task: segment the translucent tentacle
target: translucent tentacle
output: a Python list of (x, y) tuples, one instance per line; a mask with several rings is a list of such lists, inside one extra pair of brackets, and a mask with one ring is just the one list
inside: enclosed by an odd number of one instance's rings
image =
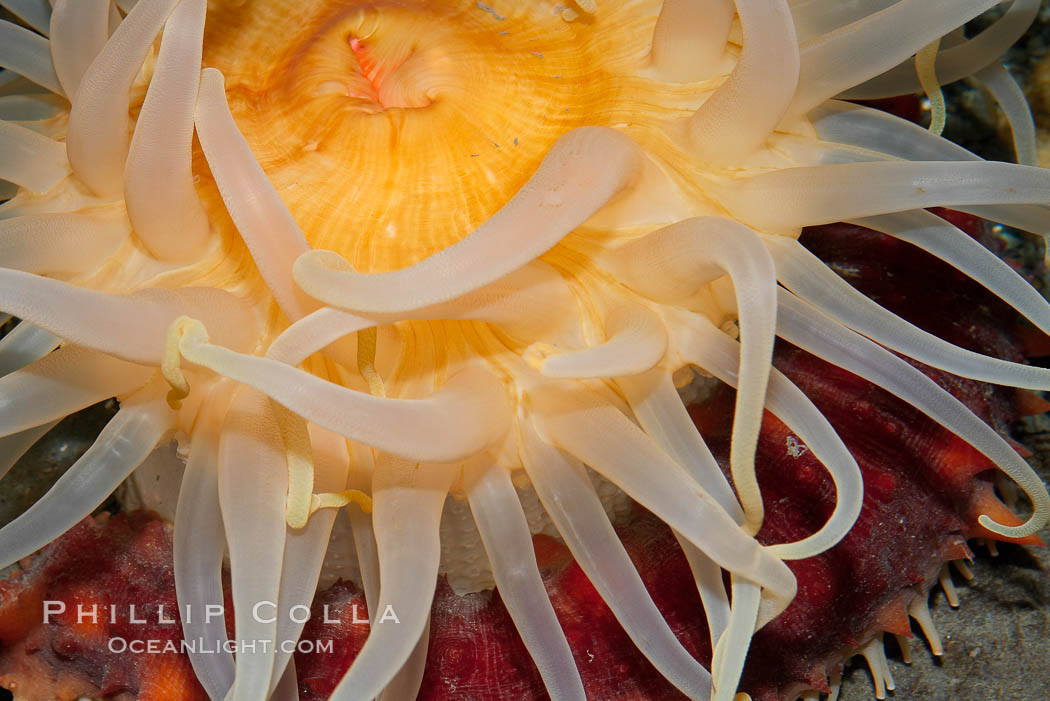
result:
[(127, 156), (124, 174), (124, 193), (128, 214), (138, 236), (150, 251), (159, 259), (184, 262), (196, 256), (208, 242), (210, 227), (207, 216), (195, 190), (191, 159), (195, 109), (197, 98), (207, 0), (181, 0), (166, 22), (158, 57), (147, 93), (137, 120)]
[[(374, 621), (379, 599), (379, 563), (371, 514), (366, 514), (362, 509), (348, 508), (356, 553), (358, 559), (370, 622)], [(356, 489), (369, 494), (372, 490), (372, 474), (374, 470), (374, 459), (372, 449), (356, 442), (350, 442), (351, 458), (351, 467), (347, 482), (347, 489)]]
[[(805, 43), (801, 48), (801, 67), (799, 85), (791, 110), (791, 114), (802, 114), (837, 94), (902, 63), (932, 41), (941, 37), (996, 5), (1000, 0), (948, 0), (934, 4), (926, 0), (901, 0), (887, 8)], [(892, 42), (885, 41), (888, 36), (894, 37)]]
[(122, 196), (124, 169), (129, 147), (129, 123), (130, 89), (153, 42), (178, 0), (140, 0), (120, 25), (84, 74), (77, 92), (73, 98), (69, 121), (67, 144), (68, 157), (75, 173), (92, 190), (101, 197), (116, 199)]
[(994, 162), (903, 162), (893, 161), (790, 168), (761, 174), (719, 190), (719, 199), (735, 215), (756, 227), (773, 230), (829, 223), (885, 213), (938, 206), (1041, 204), (1050, 199), (1050, 174), (1041, 168)]
[(534, 421), (553, 443), (607, 478), (681, 534), (724, 568), (761, 584), (769, 593), (770, 607), (778, 612), (785, 608), (795, 594), (795, 580), (787, 567), (743, 531), (687, 473), (634, 424), (615, 408), (577, 391), (573, 392), (547, 386), (530, 392), (529, 397), (536, 409)]
[(328, 251), (311, 251), (298, 258), (293, 269), (297, 284), (310, 295), (350, 310), (367, 313), (392, 313), (409, 311), (451, 300), (486, 285), (519, 268), (544, 253), (632, 183), (643, 167), (641, 151), (630, 139), (611, 129), (585, 126), (565, 134), (552, 147), (531, 180), (502, 208), (469, 236), (414, 265), (390, 273), (359, 274), (340, 256)]
[(1040, 479), (1031, 468), (1004, 439), (955, 398), (916, 368), (872, 341), (844, 327), (815, 308), (784, 290), (779, 298), (778, 334), (786, 340), (881, 387), (915, 407), (968, 443), (991, 460), (1020, 485), (1034, 505), (1034, 514), (1021, 526), (1008, 526), (996, 523), (986, 515), (981, 515), (979, 521), (986, 529), (1011, 538), (1021, 538), (1036, 532), (1050, 522), (1050, 497)]
[(275, 339), (267, 353), (268, 357), (292, 365), (299, 365), (308, 357), (344, 337), (362, 330), (373, 328), (378, 323), (373, 320), (357, 316), (340, 310), (324, 307), (302, 317), (286, 329)]
[(157, 443), (173, 427), (173, 415), (165, 402), (159, 386), (155, 383), (127, 399), (123, 406), (104, 428), (94, 443), (52, 487), (49, 491), (21, 515), (0, 530), (0, 561), (5, 567), (31, 554), (57, 538), (100, 505), (112, 492), (149, 454)]
[(584, 689), (570, 649), (540, 577), (529, 527), (508, 471), (501, 466), (478, 462), (467, 475), (472, 481), (467, 491), (470, 507), (490, 561), (498, 590), (525, 645), (536, 665), (552, 698), (567, 701), (585, 699)]
[(217, 342), (243, 350), (255, 344), (255, 322), (247, 306), (231, 294), (212, 288), (183, 288), (176, 290), (149, 289), (126, 295), (108, 294), (19, 271), (0, 269), (0, 308), (58, 336), (68, 342), (94, 349), (131, 362), (159, 366), (163, 359), (167, 329), (180, 315), (187, 314), (202, 320), (215, 330)]
[(1050, 389), (1050, 370), (1024, 365), (982, 355), (951, 344), (910, 324), (866, 297), (829, 269), (816, 257), (795, 241), (778, 240), (769, 244), (777, 263), (777, 277), (789, 289), (843, 324), (886, 346), (926, 364), (965, 377), (991, 383), (1033, 389)]
[(934, 214), (920, 210), (860, 219), (854, 223), (909, 242), (938, 257), (962, 272), (1005, 301), (1043, 331), (1050, 334), (1050, 305), (1036, 289), (1007, 264), (967, 234)]
[(237, 395), (220, 437), (218, 460), (218, 481), (219, 499), (229, 552), (236, 641), (271, 641), (270, 645), (258, 644), (238, 648), (233, 685), (226, 698), (230, 701), (251, 701), (267, 697), (274, 663), (278, 615), (277, 611), (286, 529), (284, 518), (288, 476), (285, 454), (276, 422), (265, 397), (249, 389), (242, 389)]
[(376, 701), (399, 701), (403, 699), (413, 699), (417, 697), (423, 680), (429, 647), (429, 642), (431, 622), (431, 615), (428, 611), (426, 624), (420, 637), (405, 663), (386, 686)]
[(791, 0), (791, 8), (800, 42), (804, 43), (814, 38), (828, 33), (882, 10), (891, 5), (898, 0), (842, 0), (830, 3), (825, 0)]
[[(32, 93), (7, 95), (0, 97), (0, 120), (19, 122), (34, 122), (48, 120), (65, 111), (65, 100), (58, 96), (46, 93)], [(0, 74), (9, 74), (9, 71), (0, 71)]]
[(665, 678), (693, 699), (708, 698), (711, 686), (710, 675), (682, 646), (653, 602), (634, 566), (615, 533), (582, 465), (577, 461), (542, 440), (531, 428), (526, 426), (523, 432), (523, 459), (525, 468), (540, 498), (577, 562), (637, 647)]
[(744, 37), (742, 54), (732, 73), (690, 118), (688, 125), (689, 140), (696, 153), (704, 160), (723, 163), (748, 154), (762, 146), (790, 105), (798, 83), (800, 66), (799, 49), (787, 0), (734, 0)]
[(732, 701), (736, 695), (736, 691), (756, 624), (761, 597), (759, 587), (752, 582), (733, 576), (732, 581), (732, 595), (733, 605), (726, 631), (714, 649), (712, 660), (712, 677), (714, 681), (714, 690), (711, 701)]
[(21, 322), (0, 340), (0, 377), (5, 376), (34, 362), (54, 350), (60, 344), (60, 339), (46, 331), (26, 322)]
[[(1033, 22), (1040, 8), (1041, 0), (1014, 0), (1002, 17), (975, 36), (957, 45), (943, 50), (938, 54), (935, 66), (936, 74), (941, 86), (971, 75), (999, 59), (1024, 33)], [(890, 70), (845, 91), (842, 96), (849, 99), (866, 99), (895, 96), (922, 91), (913, 63), (906, 61)]]
[(223, 605), (222, 567), (226, 541), (218, 492), (219, 428), (229, 406), (233, 389), (226, 383), (215, 386), (203, 406), (203, 414), (198, 421), (180, 488), (176, 509), (173, 539), (173, 554), (175, 589), (182, 620), (183, 636), (188, 641), (204, 641), (187, 652), (197, 678), (212, 701), (222, 701), (233, 684), (235, 660), (226, 645), (228, 641), (224, 616), (220, 612)]
[(651, 54), (654, 67), (664, 79), (679, 82), (689, 82), (703, 80), (712, 76), (724, 52), (731, 23), (735, 13), (735, 8), (732, 0), (664, 0), (654, 31)]
[[(333, 340), (350, 332), (337, 330), (351, 328), (355, 331), (405, 319), (467, 319), (496, 324), (505, 332), (516, 338), (534, 340), (554, 340), (570, 346), (579, 341), (579, 314), (575, 297), (564, 278), (551, 266), (541, 261), (533, 261), (493, 282), (451, 301), (431, 305), (404, 313), (361, 316), (333, 309), (315, 311), (298, 321), (287, 332), (291, 338), (324, 338)], [(329, 304), (341, 306), (344, 301), (338, 293), (319, 298)], [(284, 340), (278, 339), (277, 343), (285, 344)], [(559, 313), (550, 313), (555, 308)]]
[(490, 445), (505, 433), (509, 422), (508, 398), (500, 382), (487, 371), (476, 367), (465, 369), (450, 379), (447, 384), (427, 399), (411, 400), (382, 398), (342, 387), (272, 359), (241, 354), (209, 343), (203, 329), (183, 335), (179, 345), (180, 354), (192, 362), (255, 388), (306, 419), (339, 434), (396, 455), (441, 462), (457, 460), (476, 453)]
[(47, 39), (12, 22), (0, 19), (0, 67), (8, 69), (45, 88), (59, 95), (66, 96), (55, 72), (50, 53), (50, 44)]
[(725, 587), (722, 568), (681, 534), (674, 531), (675, 537), (682, 549), (694, 578), (708, 624), (710, 641), (713, 650), (729, 625), (731, 610), (730, 600)]
[(5, 267), (40, 274), (64, 274), (77, 275), (91, 272), (120, 246), (130, 233), (130, 227), (123, 212), (118, 209), (100, 209), (83, 213), (38, 214), (0, 220), (0, 257)]
[[(981, 161), (979, 157), (963, 148), (944, 139), (913, 123), (882, 111), (852, 104), (832, 101), (815, 110), (813, 123), (821, 139), (854, 145), (891, 157), (915, 161)], [(1050, 208), (1035, 205), (1014, 204), (1010, 205), (955, 205), (954, 208), (985, 219), (1046, 236), (1050, 234)]]
[[(653, 369), (647, 373), (631, 378), (620, 378), (617, 382), (643, 430), (702, 486), (737, 523), (743, 523), (743, 512), (724, 474), (701, 437), (675, 389), (669, 372), (659, 369)], [(728, 624), (730, 605), (723, 581), (721, 567), (679, 533), (674, 532), (692, 571), (706, 614), (713, 649), (719, 637)]]
[(284, 671), (269, 701), (299, 701), (299, 691), (297, 675), (294, 657), (289, 659)]
[(66, 95), (74, 96), (84, 73), (109, 38), (109, 14), (111, 3), (107, 0), (55, 0), (50, 20), (50, 48), (55, 72)]
[[(602, 378), (627, 376), (642, 373), (654, 367), (663, 358), (667, 348), (667, 336), (663, 322), (655, 312), (639, 304), (627, 303), (614, 307), (605, 320), (606, 341), (589, 348), (547, 355), (541, 350), (537, 363), (542, 374), (548, 377), (573, 378)], [(532, 360), (527, 350), (526, 359)], [(538, 350), (541, 343), (532, 348)]]
[(65, 346), (22, 369), (0, 378), (0, 436), (6, 436), (57, 420), (105, 399), (137, 390), (149, 380), (155, 370), (122, 361), (78, 346)]
[(633, 378), (621, 378), (616, 380), (644, 431), (702, 486), (735, 521), (743, 522), (743, 512), (723, 472), (700, 435), (674, 387), (670, 373), (658, 368)]
[(624, 246), (607, 259), (609, 266), (629, 285), (658, 300), (677, 300), (688, 297), (704, 283), (723, 272), (730, 276), (736, 298), (743, 352), (740, 358), (741, 391), (737, 395), (732, 439), (731, 466), (736, 490), (750, 526), (756, 533), (763, 517), (763, 506), (754, 473), (754, 459), (775, 335), (775, 273), (773, 262), (760, 238), (749, 228), (729, 219), (712, 217), (691, 219), (665, 228)]
[[(337, 511), (333, 509), (322, 509), (311, 516), (305, 528), (296, 530), (289, 528), (286, 537), (280, 591), (277, 610), (278, 619), (277, 634), (278, 645), (270, 691), (275, 690), (292, 656), (283, 643), (298, 641), (305, 622), (304, 609), (308, 610), (313, 600)], [(310, 428), (310, 438), (314, 459), (314, 491), (321, 493), (337, 493), (345, 490), (349, 459), (345, 439), (315, 426)]]
[(269, 288), (286, 314), (295, 320), (317, 307), (295, 285), (292, 279), (292, 267), (295, 259), (310, 249), (302, 232), (267, 177), (235, 124), (226, 99), (223, 74), (214, 69), (205, 69), (201, 75), (200, 91), (195, 120), (201, 145), (227, 208)]
[(1036, 129), (1031, 109), (1023, 91), (1006, 67), (998, 63), (994, 63), (977, 72), (973, 77), (989, 91), (999, 105), (1011, 128), (1017, 163), (1032, 166), (1037, 166), (1037, 144)]
[[(375, 697), (391, 680), (408, 659), (427, 624), (434, 593), (440, 557), (439, 526), (443, 505), (456, 470), (450, 466), (418, 465), (396, 458), (379, 462), (373, 477), (373, 517), (380, 564), (381, 586), (375, 621), (366, 642), (346, 674), (332, 692), (331, 701), (367, 700)], [(390, 619), (388, 611), (394, 612), (399, 622)]]
[(48, 0), (3, 0), (0, 4), (28, 25), (45, 36), (48, 36), (52, 8)]
[(846, 102), (830, 101), (816, 108), (811, 114), (813, 127), (820, 138), (827, 141), (853, 145), (881, 153), (891, 157), (917, 161), (981, 160), (978, 156), (914, 123), (892, 114), (879, 110)]
[(70, 174), (70, 168), (65, 156), (65, 149), (61, 143), (25, 127), (13, 123), (0, 121), (0, 180), (6, 180), (26, 188), (32, 192), (41, 193), (47, 192)]
[[(765, 406), (802, 440), (829, 473), (836, 488), (836, 505), (825, 524), (816, 532), (798, 541), (766, 546), (775, 556), (785, 560), (802, 559), (824, 552), (839, 542), (851, 529), (862, 509), (864, 485), (858, 464), (825, 417), (789, 379), (777, 370), (772, 371)], [(691, 315), (676, 327), (680, 329), (677, 341), (683, 358), (710, 372), (724, 382), (736, 388), (738, 379), (733, 373), (740, 350), (736, 342), (699, 315)]]
[(0, 478), (7, 474), (10, 470), (33, 445), (51, 429), (58, 424), (54, 421), (0, 438)]

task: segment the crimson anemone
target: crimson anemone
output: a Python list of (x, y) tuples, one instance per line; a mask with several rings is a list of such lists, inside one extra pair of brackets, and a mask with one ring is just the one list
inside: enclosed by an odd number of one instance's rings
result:
[[(786, 561), (822, 553), (845, 536), (862, 506), (858, 464), (812, 402), (770, 363), (776, 335), (887, 389), (965, 440), (1017, 482), (1034, 507), (1029, 519), (980, 517), (987, 536), (1021, 539), (1047, 524), (1050, 500), (1042, 483), (1004, 439), (899, 355), (969, 378), (1030, 389), (1050, 389), (1050, 371), (966, 352), (904, 322), (855, 291), (796, 242), (802, 226), (849, 220), (917, 244), (983, 284), (1041, 329), (1050, 332), (1050, 306), (1010, 268), (925, 207), (949, 206), (1037, 234), (1050, 233), (1050, 174), (1034, 166), (987, 162), (901, 119), (832, 98), (896, 94), (972, 75), (986, 82), (1011, 119), (1022, 164), (1034, 154), (1030, 114), (997, 59), (1031, 22), (1039, 2), (1016, 0), (982, 33), (967, 40), (959, 27), (999, 4), (997, 0), (632, 0), (605, 2), (328, 1), (82, 0), (0, 0), (26, 24), (0, 23), (0, 64), (21, 76), (0, 104), (0, 175), (19, 189), (0, 209), (0, 307), (24, 321), (1, 344), (0, 419), (6, 467), (58, 419), (104, 398), (117, 396), (122, 407), (91, 448), (39, 502), (0, 532), (0, 562), (11, 563), (45, 545), (101, 503), (174, 430), (188, 458), (174, 515), (176, 585), (183, 608), (221, 601), (220, 565), (229, 551), (238, 640), (295, 640), (302, 629), (287, 612), (312, 598), (337, 509), (348, 506), (364, 590), (373, 611), (396, 610), (396, 621), (379, 618), (333, 699), (410, 698), (419, 686), (436, 574), (478, 568), (466, 544), (440, 536), (450, 497), (467, 500), (491, 572), (472, 573), (475, 585), (494, 580), (553, 698), (583, 698), (581, 679), (538, 574), (530, 533), (552, 524), (633, 641), (661, 674), (691, 698), (733, 699), (752, 633), (783, 611), (796, 592)], [(714, 655), (710, 673), (681, 646), (653, 603), (609, 522), (625, 493), (674, 529), (693, 571), (709, 624)], [(826, 466), (838, 492), (834, 512), (818, 531), (796, 542), (762, 546), (754, 538), (764, 517), (753, 457), (764, 407), (780, 418)], [(263, 699), (295, 687), (289, 655), (265, 646), (232, 655), (194, 654), (193, 666), (212, 699)], [(695, 430), (676, 391), (696, 371), (737, 387), (728, 482)], [(187, 639), (225, 639), (222, 622), (186, 618)], [(252, 616), (253, 602), (278, 601), (275, 619)]]

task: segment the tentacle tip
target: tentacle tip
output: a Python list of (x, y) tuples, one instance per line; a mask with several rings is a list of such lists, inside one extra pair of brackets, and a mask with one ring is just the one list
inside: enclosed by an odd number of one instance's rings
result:
[(1019, 526), (1009, 526), (998, 523), (986, 514), (981, 514), (978, 518), (978, 523), (988, 531), (1007, 538), (1014, 539), (1024, 538), (1034, 534), (1047, 524), (1047, 513), (1040, 514), (1038, 511), (1028, 521)]
[(177, 411), (182, 408), (182, 400), (188, 395), (188, 391), (184, 392), (180, 389), (178, 389), (173, 386), (168, 392), (166, 396), (166, 401), (168, 405), (172, 410)]
[(308, 522), (308, 510), (297, 507), (289, 503), (286, 513), (286, 523), (289, 529), (298, 530), (305, 528)]

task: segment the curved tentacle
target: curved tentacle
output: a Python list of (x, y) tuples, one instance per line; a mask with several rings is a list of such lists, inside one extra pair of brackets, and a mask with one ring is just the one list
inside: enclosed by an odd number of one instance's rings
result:
[(0, 378), (0, 436), (6, 436), (57, 420), (108, 398), (137, 390), (147, 383), (155, 369), (132, 364), (82, 347), (67, 345), (56, 351), (44, 356), (22, 369)]
[(60, 96), (66, 96), (53, 66), (50, 52), (50, 43), (47, 38), (41, 36), (12, 22), (0, 19), (0, 67), (14, 72)]
[(221, 573), (226, 542), (218, 491), (219, 428), (232, 399), (233, 389), (227, 381), (211, 389), (193, 437), (177, 500), (173, 537), (173, 564), (176, 596), (180, 612), (190, 611), (193, 615), (181, 617), (184, 640), (205, 641), (208, 651), (196, 645), (187, 652), (197, 678), (212, 701), (222, 701), (233, 684), (235, 664), (229, 649), (224, 616), (216, 614), (224, 605), (222, 578)]
[(525, 359), (536, 364), (544, 376), (555, 378), (605, 378), (629, 376), (642, 373), (654, 367), (665, 355), (667, 348), (667, 336), (664, 324), (658, 315), (649, 308), (633, 303), (623, 303), (613, 308), (605, 320), (606, 340), (602, 343), (580, 350), (550, 353), (553, 349), (543, 344), (534, 344), (526, 352)]
[(737, 395), (732, 440), (731, 465), (735, 486), (750, 528), (756, 533), (763, 519), (763, 505), (754, 473), (754, 460), (775, 335), (775, 271), (773, 262), (761, 239), (749, 228), (729, 219), (710, 217), (692, 219), (664, 228), (619, 248), (601, 261), (630, 286), (657, 300), (679, 301), (692, 295), (705, 283), (721, 273), (727, 273), (733, 283), (743, 348), (739, 366), (741, 390)]
[(791, 104), (799, 80), (800, 58), (793, 20), (786, 0), (734, 0), (744, 36), (743, 51), (735, 68), (726, 80), (689, 119), (688, 130), (690, 146), (703, 160), (722, 163), (747, 155), (763, 145)]
[[(308, 609), (313, 600), (337, 510), (323, 509), (311, 516), (305, 528), (287, 530), (278, 603), (277, 647), (273, 676), (271, 680), (271, 694), (275, 691), (287, 665), (291, 665), (291, 651), (284, 645), (298, 641), (305, 621), (295, 608)], [(345, 439), (313, 425), (310, 429), (310, 440), (314, 457), (315, 489), (320, 492), (342, 493), (346, 486), (349, 459)]]
[(538, 569), (530, 530), (508, 471), (499, 465), (476, 462), (466, 475), (470, 483), (467, 494), (472, 512), (491, 564), (498, 591), (526, 647), (536, 664), (550, 697), (567, 701), (585, 699), (584, 689), (573, 656), (546, 592)]
[[(715, 499), (723, 510), (739, 524), (744, 520), (743, 511), (724, 474), (697, 430), (674, 386), (670, 372), (660, 369), (655, 369), (634, 377), (618, 378), (617, 383), (642, 429)], [(694, 577), (707, 618), (712, 650), (728, 624), (730, 604), (723, 581), (722, 568), (680, 533), (675, 532), (675, 536), (682, 548)]]
[[(379, 563), (371, 513), (367, 514), (360, 509), (348, 508), (355, 548), (357, 555), (370, 622), (374, 622), (379, 599)], [(374, 471), (374, 458), (372, 449), (356, 442), (350, 441), (351, 465), (347, 481), (347, 488), (359, 490), (370, 494), (372, 490), (372, 475)]]
[[(935, 67), (936, 75), (941, 85), (951, 83), (976, 73), (999, 59), (1025, 32), (1035, 19), (1041, 6), (1041, 0), (1013, 0), (1003, 16), (975, 36), (955, 46), (942, 50), (937, 56)], [(850, 88), (842, 93), (842, 97), (849, 99), (869, 99), (914, 93), (923, 91), (910, 60), (905, 62), (865, 82)]]
[(509, 422), (509, 407), (506, 392), (495, 377), (481, 368), (470, 367), (453, 376), (442, 388), (426, 399), (412, 400), (382, 398), (342, 387), (273, 359), (243, 354), (209, 343), (202, 326), (183, 332), (178, 349), (189, 361), (259, 390), (305, 419), (339, 434), (396, 455), (437, 462), (458, 460), (479, 452), (504, 435)]
[(38, 214), (0, 220), (0, 257), (5, 267), (37, 274), (85, 274), (94, 270), (124, 242), (130, 233), (130, 227), (123, 212), (117, 209), (101, 209), (93, 211), (72, 213)]
[(736, 695), (737, 685), (741, 676), (752, 636), (756, 626), (761, 600), (759, 587), (752, 582), (733, 575), (731, 584), (733, 606), (725, 633), (721, 636), (713, 651), (712, 662), (712, 677), (715, 683), (711, 701), (732, 701)]
[(758, 583), (768, 591), (770, 608), (778, 612), (785, 609), (796, 591), (794, 577), (786, 566), (742, 530), (699, 485), (643, 432), (617, 409), (579, 391), (573, 392), (552, 386), (541, 386), (528, 394), (536, 410), (533, 420), (555, 445), (603, 475), (685, 537), (722, 567)]
[(711, 77), (725, 51), (726, 42), (735, 10), (732, 0), (663, 0), (654, 31), (651, 50), (653, 66), (660, 75), (668, 80), (679, 82), (693, 82)]
[(973, 80), (982, 85), (992, 94), (1010, 125), (1017, 163), (1032, 166), (1038, 165), (1037, 142), (1036, 128), (1031, 108), (1023, 91), (1007, 68), (999, 63), (993, 63), (974, 74)]
[(65, 149), (61, 143), (21, 125), (0, 120), (0, 180), (5, 180), (37, 193), (47, 192), (70, 174), (70, 168), (65, 155)]
[[(332, 701), (368, 700), (379, 694), (407, 661), (427, 625), (434, 593), (440, 557), (439, 524), (444, 502), (456, 472), (453, 467), (442, 465), (419, 465), (400, 459), (380, 460), (373, 477), (373, 517), (380, 564), (381, 586), (375, 621), (362, 649), (331, 695)], [(390, 619), (388, 611), (394, 612), (398, 623)]]
[(841, 323), (871, 338), (882, 345), (934, 367), (965, 377), (991, 383), (1033, 389), (1050, 389), (1050, 370), (1011, 362), (979, 354), (954, 345), (916, 327), (869, 299), (828, 268), (795, 240), (770, 240), (770, 248), (777, 262), (777, 276), (787, 288)]
[[(858, 464), (825, 417), (789, 379), (777, 370), (772, 370), (765, 406), (805, 443), (829, 473), (836, 488), (836, 505), (825, 524), (816, 532), (796, 542), (770, 545), (766, 548), (780, 559), (790, 560), (807, 558), (830, 549), (846, 535), (855, 522), (862, 508), (864, 487)], [(676, 340), (683, 358), (708, 371), (730, 386), (738, 387), (738, 380), (733, 371), (741, 350), (735, 341), (697, 314), (679, 324), (680, 332)]]
[[(798, 90), (789, 114), (802, 114), (839, 93), (882, 73), (905, 61), (927, 45), (996, 5), (1000, 0), (948, 0), (942, 3), (932, 3), (927, 0), (901, 0), (885, 9), (805, 43), (801, 48), (801, 66)], [(886, 42), (887, 36), (893, 36), (893, 42)]]
[(96, 194), (107, 199), (118, 199), (123, 193), (124, 169), (129, 147), (129, 125), (130, 89), (151, 46), (178, 0), (141, 0), (134, 7), (84, 73), (70, 111), (67, 144), (68, 159), (76, 175)]
[(939, 206), (969, 209), (968, 205), (1012, 205), (1041, 204), (1050, 199), (1050, 174), (1040, 168), (996, 162), (915, 162), (887, 161), (799, 167), (765, 173), (719, 189), (719, 199), (734, 215), (756, 227), (773, 230), (830, 223), (886, 213)]
[(302, 232), (259, 164), (233, 119), (226, 99), (223, 74), (217, 70), (209, 68), (201, 73), (199, 97), (196, 108), (195, 122), (201, 146), (227, 208), (263, 277), (284, 312), (295, 321), (318, 306), (296, 288), (291, 276), (294, 260), (311, 249)]
[(267, 697), (274, 668), (277, 612), (286, 529), (284, 520), (288, 475), (284, 449), (273, 413), (264, 395), (243, 387), (235, 398), (220, 437), (218, 459), (218, 495), (229, 552), (236, 641), (269, 641), (270, 645), (261, 644), (238, 646), (232, 687), (226, 697), (230, 701), (251, 701)]
[(541, 500), (577, 562), (637, 647), (665, 678), (693, 699), (708, 698), (711, 686), (711, 676), (682, 646), (653, 602), (627, 553), (615, 533), (582, 465), (538, 436), (531, 426), (523, 426), (522, 458), (527, 472)]
[(852, 223), (881, 232), (916, 245), (961, 271), (1014, 308), (1038, 328), (1050, 335), (1050, 303), (1027, 281), (1006, 263), (963, 231), (930, 212), (919, 210), (859, 219)]
[(642, 375), (617, 379), (617, 385), (623, 392), (640, 426), (662, 448), (706, 491), (715, 499), (723, 510), (738, 522), (743, 522), (743, 511), (724, 474), (696, 428), (673, 384), (670, 373), (659, 368)]
[(125, 295), (108, 294), (16, 270), (0, 269), (0, 308), (50, 332), (70, 343), (81, 345), (131, 362), (157, 367), (162, 363), (168, 326), (181, 315), (193, 315), (215, 329), (218, 341), (233, 348), (246, 349), (254, 345), (256, 323), (246, 305), (231, 294), (216, 288), (183, 288), (175, 290), (152, 288)]
[(388, 273), (359, 274), (338, 254), (328, 251), (310, 251), (295, 260), (294, 278), (301, 288), (315, 298), (346, 309), (364, 313), (394, 313), (410, 311), (452, 300), (501, 278), (543, 254), (633, 182), (643, 166), (640, 148), (624, 135), (605, 127), (576, 128), (560, 138), (552, 147), (531, 179), (505, 206), (467, 237), (412, 266)]
[(123, 406), (104, 428), (94, 443), (33, 506), (0, 530), (0, 563), (5, 567), (31, 554), (57, 538), (100, 505), (125, 478), (147, 457), (163, 436), (172, 429), (174, 417), (164, 400), (160, 384), (155, 382), (126, 400)]
[(50, 19), (50, 49), (55, 73), (66, 95), (74, 96), (86, 70), (109, 38), (109, 13), (111, 4), (109, 0), (55, 0)]
[(978, 520), (989, 531), (1012, 538), (1022, 538), (1038, 531), (1050, 522), (1050, 497), (1040, 478), (1004, 439), (960, 402), (920, 371), (874, 342), (844, 327), (820, 311), (783, 289), (779, 298), (778, 335), (797, 346), (880, 386), (926, 414), (990, 459), (1021, 486), (1034, 506), (1034, 513), (1024, 524), (1017, 526), (998, 524), (984, 514)]
[(131, 139), (123, 174), (124, 197), (129, 217), (139, 238), (154, 255), (162, 260), (185, 262), (196, 257), (209, 241), (210, 225), (195, 188), (191, 162), (195, 107), (197, 101), (207, 0), (181, 0), (166, 21), (156, 65)]

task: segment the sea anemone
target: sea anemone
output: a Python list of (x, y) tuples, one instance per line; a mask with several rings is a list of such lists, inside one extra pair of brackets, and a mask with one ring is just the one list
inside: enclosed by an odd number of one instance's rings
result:
[[(10, 564), (46, 545), (94, 509), (174, 431), (187, 458), (174, 518), (175, 581), (181, 610), (222, 602), (221, 566), (228, 551), (237, 640), (295, 640), (303, 626), (286, 613), (312, 599), (337, 509), (347, 506), (373, 629), (333, 699), (411, 698), (418, 688), (437, 573), (459, 544), (441, 540), (443, 507), (450, 496), (468, 501), (494, 581), (553, 699), (583, 699), (584, 687), (538, 572), (524, 499), (535, 499), (630, 638), (663, 676), (691, 698), (733, 699), (753, 633), (786, 609), (797, 587), (787, 562), (823, 552), (846, 535), (861, 509), (863, 488), (857, 463), (810, 399), (770, 364), (776, 336), (879, 385), (931, 417), (998, 465), (1029, 497), (1031, 517), (980, 516), (987, 537), (1024, 538), (1048, 523), (1050, 496), (1007, 441), (903, 357), (968, 378), (1029, 389), (1050, 389), (1050, 371), (970, 353), (906, 323), (856, 291), (797, 242), (801, 227), (848, 220), (910, 242), (949, 262), (1050, 333), (1050, 307), (1025, 280), (929, 207), (946, 206), (1037, 234), (1050, 234), (1050, 174), (1034, 166), (1032, 117), (998, 59), (1032, 21), (1040, 3), (1016, 0), (980, 34), (966, 39), (960, 27), (998, 5), (998, 0), (629, 0), (559, 6), (552, 0), (212, 1), (0, 0), (25, 23), (0, 22), (0, 65), (21, 76), (0, 100), (0, 177), (18, 188), (0, 210), (0, 307), (23, 321), (0, 343), (0, 419), (6, 468), (61, 417), (113, 396), (121, 407), (92, 446), (43, 498), (0, 532), (0, 563)], [(673, 529), (688, 559), (706, 612), (714, 652), (710, 673), (685, 650), (657, 609), (609, 521), (624, 493)], [(763, 503), (753, 461), (764, 408), (781, 419), (823, 463), (834, 481), (837, 505), (823, 527), (799, 541), (761, 545)], [(1021, 165), (988, 162), (903, 119), (833, 98), (868, 98), (926, 89), (937, 113), (938, 84), (970, 76), (986, 82), (1010, 119)], [(286, 652), (266, 646), (191, 657), (210, 698), (265, 699), (295, 674)], [(691, 422), (677, 391), (699, 373), (737, 387), (728, 480)], [(186, 638), (225, 640), (223, 622), (183, 615)], [(256, 603), (277, 601), (278, 616), (259, 616)]]

